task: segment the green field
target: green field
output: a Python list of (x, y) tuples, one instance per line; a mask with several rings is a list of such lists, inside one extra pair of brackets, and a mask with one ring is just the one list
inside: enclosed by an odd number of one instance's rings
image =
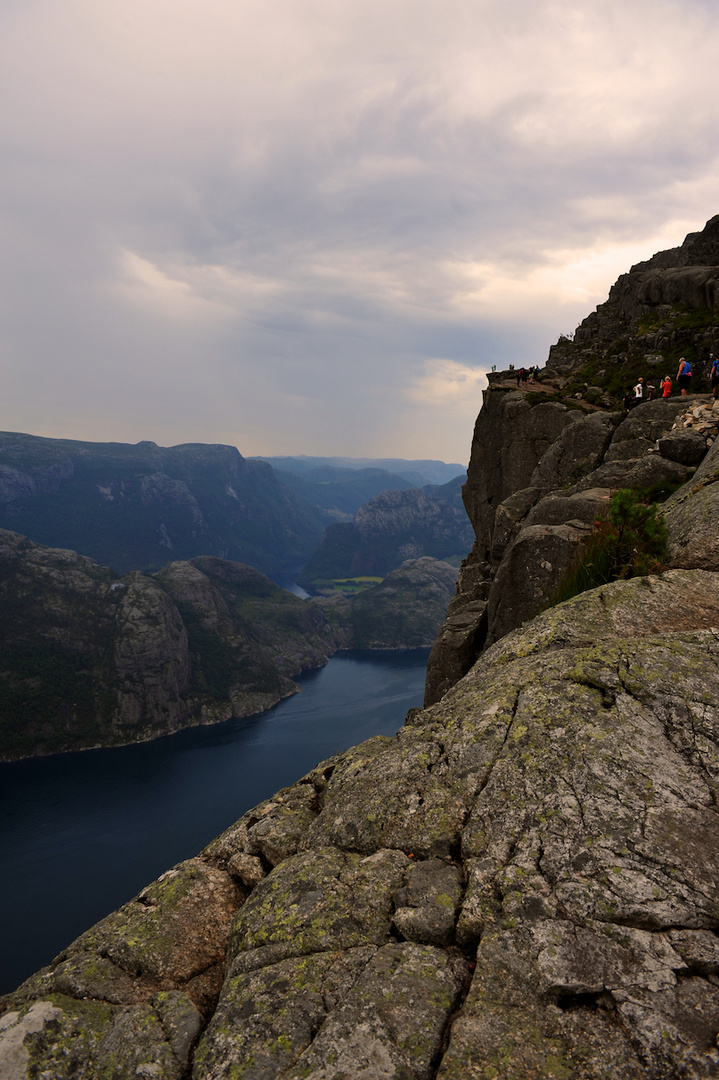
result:
[(318, 583), (324, 588), (329, 588), (347, 594), (355, 594), (372, 587), (377, 584), (381, 583), (383, 577), (373, 576), (360, 576), (356, 577), (332, 579)]

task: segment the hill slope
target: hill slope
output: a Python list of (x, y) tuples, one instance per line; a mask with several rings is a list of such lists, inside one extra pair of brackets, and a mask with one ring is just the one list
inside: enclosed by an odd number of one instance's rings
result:
[(122, 573), (135, 569), (156, 569), (172, 560), (206, 554), (247, 563), (269, 574), (306, 561), (318, 541), (324, 521), (318, 513), (279, 484), (269, 465), (244, 459), (233, 446), (188, 444), (165, 449), (147, 441), (135, 445), (47, 439), (29, 435), (0, 432), (0, 526), (47, 545), (75, 550)]

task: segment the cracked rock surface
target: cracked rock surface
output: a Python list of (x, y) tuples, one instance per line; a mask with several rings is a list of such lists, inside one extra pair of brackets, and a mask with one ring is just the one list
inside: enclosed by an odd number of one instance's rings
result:
[(332, 759), (251, 811), (192, 860), (175, 868), (85, 935), (4, 1001), (0, 1025), (0, 1075), (3, 1079), (139, 1077), (251, 1080), (403, 1080), (516, 1078), (667, 1080), (719, 1076), (719, 812), (719, 573), (673, 569), (661, 575), (603, 586), (546, 612), (486, 650), (472, 670), (432, 708), (412, 712), (395, 738), (375, 738)]

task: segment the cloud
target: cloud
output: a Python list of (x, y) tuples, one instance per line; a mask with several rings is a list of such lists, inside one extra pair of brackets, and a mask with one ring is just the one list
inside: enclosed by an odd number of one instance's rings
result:
[(0, 228), (6, 256), (0, 273), (0, 427), (87, 438), (234, 441), (244, 453), (331, 453), (466, 458), (483, 370), (509, 362), (544, 363), (549, 345), (603, 300), (617, 275), (663, 247), (674, 246), (718, 210), (714, 60), (719, 42), (719, 13), (704, 0), (503, 0), (399, 0), (346, 5), (333, 0), (203, 0), (34, 0), (6, 4), (0, 17), (0, 91), (6, 104), (0, 134)]

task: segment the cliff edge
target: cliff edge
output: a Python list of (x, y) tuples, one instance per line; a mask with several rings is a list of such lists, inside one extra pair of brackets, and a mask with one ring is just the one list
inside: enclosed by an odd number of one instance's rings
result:
[[(680, 488), (664, 505), (670, 540), (670, 566), (719, 569), (711, 521), (716, 507), (712, 486), (718, 464), (715, 442), (719, 433), (719, 404), (706, 392), (646, 401), (627, 413), (620, 401), (637, 376), (676, 370), (678, 354), (686, 355), (694, 363), (693, 392), (703, 386), (703, 370), (710, 355), (719, 355), (719, 291), (707, 284), (719, 280), (719, 220), (716, 216), (701, 233), (690, 234), (681, 247), (658, 254), (619, 279), (606, 302), (579, 325), (572, 340), (564, 337), (552, 350), (538, 381), (518, 385), (513, 372), (492, 372), (475, 428), (463, 498), (476, 538), (460, 571), (457, 590), (428, 664), (425, 704), (433, 704), (469, 670), (483, 650), (546, 606), (597, 518), (605, 515), (612, 493), (625, 487), (662, 497)], [(685, 487), (699, 467), (703, 494), (696, 500), (692, 486)]]

